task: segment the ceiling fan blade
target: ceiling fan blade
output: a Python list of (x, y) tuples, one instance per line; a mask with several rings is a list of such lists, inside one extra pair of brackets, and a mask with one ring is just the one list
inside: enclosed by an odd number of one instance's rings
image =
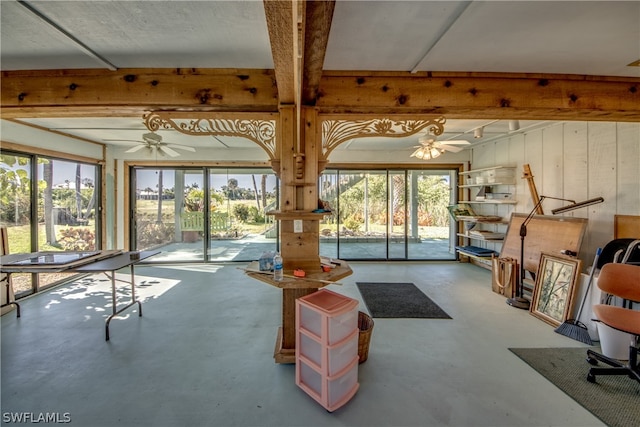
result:
[(108, 142), (132, 142), (144, 144), (145, 142), (146, 141), (139, 140), (121, 139), (103, 139), (103, 141)]
[(169, 147), (177, 149), (179, 149), (192, 152), (196, 152), (196, 149), (192, 147), (175, 144), (168, 144), (166, 145), (162, 145), (165, 147)]
[(470, 142), (469, 142), (465, 140), (443, 140), (438, 142), (442, 143), (440, 144), (453, 145), (470, 145)]
[(180, 154), (174, 150), (170, 148), (165, 145), (159, 145), (158, 148), (158, 150), (167, 154), (172, 157), (176, 157), (180, 156)]
[(146, 147), (146, 145), (144, 144), (140, 144), (138, 145), (133, 147), (125, 151), (127, 153), (131, 153), (136, 152)]
[(463, 150), (462, 148), (455, 146), (444, 144), (440, 144), (438, 147), (438, 149), (440, 149), (448, 151), (455, 153), (457, 153)]

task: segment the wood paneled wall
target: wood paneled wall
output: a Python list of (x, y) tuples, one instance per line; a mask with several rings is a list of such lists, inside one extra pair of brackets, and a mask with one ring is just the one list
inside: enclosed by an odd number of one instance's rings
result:
[[(562, 214), (566, 216), (588, 218), (588, 226), (580, 254), (585, 268), (591, 265), (597, 248), (614, 239), (614, 215), (640, 215), (640, 123), (586, 122), (564, 122), (484, 144), (472, 149), (471, 158), (471, 170), (500, 164), (516, 166), (521, 177), (523, 164), (530, 164), (539, 195), (581, 201), (602, 196), (606, 202)], [(515, 212), (529, 213), (534, 205), (525, 179), (518, 179)], [(560, 201), (545, 199), (543, 206), (545, 214), (551, 214), (551, 210), (568, 203)], [(505, 210), (509, 207), (499, 207)]]

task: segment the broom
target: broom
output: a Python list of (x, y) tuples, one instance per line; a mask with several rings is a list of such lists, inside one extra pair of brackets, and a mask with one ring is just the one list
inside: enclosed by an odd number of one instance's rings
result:
[(602, 250), (601, 248), (597, 248), (596, 254), (594, 260), (589, 276), (585, 294), (584, 296), (576, 319), (568, 319), (554, 330), (560, 334), (584, 343), (589, 345), (593, 345), (593, 343), (588, 332), (588, 328), (583, 323), (578, 320), (580, 318), (585, 302), (589, 295), (589, 292), (593, 277), (597, 266), (597, 262)]

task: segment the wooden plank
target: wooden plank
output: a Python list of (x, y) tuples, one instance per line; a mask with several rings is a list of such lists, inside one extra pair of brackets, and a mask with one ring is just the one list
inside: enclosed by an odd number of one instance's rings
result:
[[(15, 309), (15, 305), (5, 306), (7, 303), (15, 301), (13, 287), (11, 284), (11, 277), (5, 273), (0, 273), (0, 305), (2, 305), (2, 314), (11, 310)], [(9, 251), (8, 234), (7, 227), (0, 227), (0, 256), (8, 255)]]
[[(456, 73), (330, 72), (324, 71), (318, 88), (317, 105), (319, 112), (333, 114), (396, 114), (445, 115), (450, 119), (502, 119), (579, 120), (635, 122), (640, 115), (640, 78), (612, 78), (593, 76), (493, 73)], [(279, 90), (287, 91), (279, 86), (288, 80), (277, 79), (274, 70), (213, 69), (122, 69), (117, 71), (99, 70), (47, 70), (2, 72), (0, 99), (2, 118), (35, 117), (77, 117), (140, 116), (148, 110), (190, 108), (196, 111), (278, 111)]]
[(282, 104), (293, 104), (297, 101), (295, 97), (296, 93), (294, 84), (295, 80), (294, 75), (294, 30), (295, 26), (293, 4), (291, 1), (281, 1), (269, 0), (263, 2), (274, 64), (275, 74), (278, 84), (278, 101)]
[(614, 220), (614, 239), (629, 238), (640, 239), (640, 216), (632, 215), (615, 215)]
[[(268, 70), (240, 69), (120, 69), (115, 71), (97, 70), (86, 70), (2, 71), (1, 100), (3, 118), (24, 116), (27, 111), (32, 118), (37, 110), (44, 107), (50, 117), (54, 117), (59, 109), (62, 115), (80, 116), (84, 114), (141, 116), (146, 111), (156, 109), (171, 109), (189, 107), (202, 110), (247, 111), (277, 111), (277, 88), (273, 71)], [(83, 111), (90, 107), (95, 111)]]
[(307, 0), (303, 2), (305, 9), (304, 48), (302, 71), (301, 105), (315, 105), (322, 74), (325, 56), (335, 5), (335, 0)]
[[(542, 216), (534, 216), (527, 226), (527, 234), (524, 240), (524, 269), (536, 273), (542, 252), (560, 255), (560, 251), (567, 250), (579, 253), (587, 225), (587, 220), (583, 218), (571, 218), (546, 215)], [(514, 258), (520, 262), (520, 253), (521, 247), (520, 228), (527, 216), (526, 214), (514, 213), (511, 218), (500, 256)]]
[(450, 118), (471, 118), (560, 120), (580, 117), (584, 120), (635, 121), (640, 114), (640, 78), (631, 78), (613, 81), (595, 77), (578, 79), (569, 76), (513, 75), (496, 73), (476, 74), (469, 76), (451, 74), (442, 76), (431, 73), (367, 73), (353, 74), (325, 72), (322, 78), (317, 105), (321, 112), (398, 113), (421, 112), (427, 114), (443, 114)]

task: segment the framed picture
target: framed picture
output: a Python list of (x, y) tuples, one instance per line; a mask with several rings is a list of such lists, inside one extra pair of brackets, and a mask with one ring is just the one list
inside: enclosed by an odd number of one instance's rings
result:
[(581, 261), (575, 258), (563, 257), (542, 253), (537, 273), (535, 286), (530, 307), (531, 314), (555, 327), (565, 322), (571, 312), (574, 297), (576, 280), (581, 270)]

